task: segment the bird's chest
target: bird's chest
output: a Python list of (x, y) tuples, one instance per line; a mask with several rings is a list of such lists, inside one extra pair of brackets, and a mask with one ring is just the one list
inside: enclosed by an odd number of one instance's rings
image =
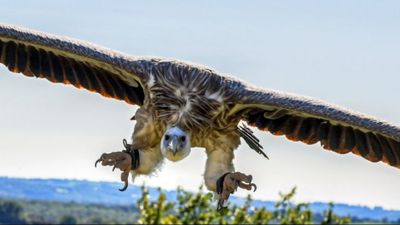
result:
[(210, 129), (219, 127), (221, 123), (219, 122), (224, 120), (224, 114), (226, 106), (223, 101), (221, 96), (214, 94), (208, 94), (202, 93), (195, 89), (190, 89), (184, 86), (180, 86), (175, 89), (154, 89), (150, 94), (149, 104), (154, 118), (168, 126), (178, 126), (185, 130), (193, 132), (204, 131)]
[(229, 104), (226, 103), (226, 95), (224, 90), (214, 82), (210, 81), (208, 77), (199, 78), (190, 82), (190, 79), (175, 79), (171, 79), (167, 76), (158, 76), (148, 82), (146, 106), (155, 123), (162, 124), (162, 127), (169, 128), (167, 127), (177, 126), (191, 134), (192, 147), (205, 147), (214, 144), (223, 139), (226, 134), (232, 132), (236, 136), (236, 126), (239, 121), (237, 118), (230, 118), (227, 116), (230, 109)]

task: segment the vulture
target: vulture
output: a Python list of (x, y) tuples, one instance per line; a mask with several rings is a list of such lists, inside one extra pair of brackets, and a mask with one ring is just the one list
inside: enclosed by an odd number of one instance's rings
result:
[(6, 66), (9, 71), (30, 77), (43, 78), (55, 83), (63, 83), (98, 93), (105, 97), (120, 100), (139, 107), (132, 119), (136, 121), (130, 143), (123, 141), (125, 149), (118, 152), (105, 153), (95, 162), (105, 166), (111, 166), (122, 171), (121, 179), (124, 183), (123, 191), (127, 188), (129, 176), (148, 175), (155, 171), (165, 158), (172, 161), (182, 160), (189, 155), (193, 147), (205, 148), (207, 156), (204, 175), (205, 186), (214, 193), (218, 201), (218, 209), (224, 207), (230, 195), (240, 188), (254, 191), (256, 187), (252, 180), (252, 176), (236, 171), (233, 164), (234, 153), (243, 139), (249, 148), (268, 158), (250, 126), (274, 135), (285, 136), (288, 140), (302, 142), (309, 145), (320, 143), (323, 148), (340, 154), (353, 153), (372, 162), (382, 161), (394, 167), (400, 168), (400, 127), (364, 114), (352, 111), (320, 100), (257, 87), (235, 78), (200, 65), (178, 60), (153, 57), (141, 57), (131, 56), (85, 42), (0, 23), (0, 62)]

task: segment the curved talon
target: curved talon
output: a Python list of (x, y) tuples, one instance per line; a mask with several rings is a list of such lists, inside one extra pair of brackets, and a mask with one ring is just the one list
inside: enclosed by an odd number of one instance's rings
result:
[(252, 192), (256, 192), (257, 188), (256, 184), (252, 183), (249, 185), (254, 188), (254, 191)]
[(115, 162), (115, 163), (112, 170), (114, 173), (114, 171), (119, 165), (122, 161), (119, 161)]
[(95, 163), (95, 167), (97, 168), (97, 164), (102, 161), (102, 158), (98, 159)]
[(124, 187), (121, 189), (118, 190), (122, 192), (125, 191), (128, 187), (128, 180), (123, 181), (125, 182)]
[(123, 139), (123, 143), (124, 147), (128, 150), (123, 150), (122, 152), (118, 152), (106, 153), (102, 154), (100, 158), (95, 162), (95, 168), (99, 162), (104, 166), (112, 166), (112, 171), (115, 171), (116, 167), (117, 168), (124, 172), (121, 175), (121, 181), (124, 182), (124, 186), (118, 190), (122, 192), (126, 190), (127, 190), (129, 183), (129, 179), (128, 179), (130, 172), (132, 168), (132, 161), (130, 160), (136, 160), (138, 161), (134, 163), (137, 164), (139, 159), (135, 156), (137, 155), (136, 153), (133, 157), (131, 153), (130, 155), (130, 150), (131, 146), (127, 143), (126, 139)]

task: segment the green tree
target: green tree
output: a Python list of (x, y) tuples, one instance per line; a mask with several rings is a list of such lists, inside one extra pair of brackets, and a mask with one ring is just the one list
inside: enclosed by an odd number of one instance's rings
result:
[(311, 224), (313, 223), (311, 210), (309, 208), (309, 204), (303, 203), (295, 204), (292, 200), (296, 193), (296, 188), (293, 188), (289, 193), (285, 194), (280, 193), (281, 198), (282, 199), (275, 204), (276, 209), (273, 215), (273, 219), (281, 224)]
[[(178, 189), (177, 198), (175, 202), (167, 202), (165, 194), (160, 189), (158, 198), (151, 202), (148, 190), (142, 186), (142, 198), (137, 202), (139, 209), (140, 219), (136, 222), (144, 224), (266, 224), (270, 223), (291, 224), (314, 224), (313, 218), (313, 214), (307, 203), (294, 203), (293, 198), (296, 193), (296, 187), (286, 194), (281, 194), (281, 200), (277, 202), (273, 211), (270, 211), (264, 208), (256, 208), (252, 207), (252, 200), (249, 195), (242, 206), (231, 205), (227, 208), (219, 212), (216, 209), (213, 199), (212, 194), (202, 194), (202, 187), (198, 193), (191, 193)], [(333, 213), (333, 204), (324, 212), (324, 220), (320, 223), (325, 224), (341, 224), (351, 222), (349, 218), (341, 218)]]
[[(231, 205), (218, 213), (211, 193), (203, 194), (201, 187), (198, 193), (191, 193), (178, 189), (177, 202), (167, 202), (165, 194), (160, 189), (158, 198), (151, 202), (148, 190), (142, 186), (142, 198), (137, 202), (139, 209), (140, 219), (136, 222), (144, 224), (267, 224), (271, 223), (290, 224), (316, 224), (313, 218), (313, 214), (307, 203), (294, 203), (293, 198), (296, 193), (296, 187), (286, 194), (281, 194), (281, 200), (277, 202), (273, 211), (270, 211), (264, 208), (256, 208), (252, 207), (252, 200), (249, 195), (242, 206)], [(342, 224), (351, 222), (350, 218), (341, 218), (333, 213), (333, 203), (324, 213), (324, 218), (321, 224)]]
[(73, 216), (69, 215), (65, 215), (61, 218), (60, 223), (60, 224), (65, 225), (71, 225), (78, 224), (78, 220)]
[(325, 225), (330, 224), (347, 224), (351, 223), (351, 221), (350, 217), (344, 217), (342, 218), (338, 216), (333, 213), (334, 204), (333, 203), (329, 203), (329, 207), (324, 213), (324, 220), (320, 223)]
[(22, 224), (26, 223), (23, 207), (19, 203), (11, 201), (6, 201), (1, 203), (0, 204), (0, 223), (9, 224)]

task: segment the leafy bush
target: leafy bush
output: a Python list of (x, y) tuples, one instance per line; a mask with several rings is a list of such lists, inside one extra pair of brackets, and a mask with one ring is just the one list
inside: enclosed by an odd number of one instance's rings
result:
[(343, 224), (352, 222), (349, 217), (341, 218), (333, 213), (333, 203), (324, 213), (323, 221), (317, 221), (313, 220), (313, 214), (307, 203), (301, 203), (295, 204), (292, 200), (296, 192), (296, 187), (286, 194), (281, 194), (281, 200), (276, 203), (274, 211), (270, 211), (264, 208), (255, 208), (251, 207), (252, 199), (248, 196), (245, 203), (241, 206), (232, 205), (218, 212), (213, 204), (212, 193), (202, 194), (201, 187), (199, 193), (191, 193), (178, 189), (177, 202), (167, 202), (165, 194), (160, 189), (158, 198), (151, 202), (148, 190), (142, 186), (142, 196), (137, 203), (140, 216), (137, 222), (143, 224), (267, 224), (271, 223), (290, 224), (314, 224), (318, 222), (322, 224)]
[(16, 202), (10, 201), (0, 202), (0, 223), (13, 224), (22, 224), (26, 223), (25, 218), (24, 211), (22, 205)]
[(0, 223), (11, 224), (76, 224), (80, 223), (89, 224), (123, 224), (130, 223), (153, 224), (313, 224), (317, 223), (324, 224), (342, 224), (351, 222), (350, 218), (342, 218), (336, 215), (333, 211), (333, 203), (322, 215), (311, 211), (307, 203), (294, 203), (293, 198), (296, 193), (296, 188), (292, 189), (289, 193), (281, 194), (281, 200), (276, 203), (274, 208), (269, 210), (265, 208), (256, 208), (252, 206), (252, 200), (249, 195), (244, 204), (240, 206), (236, 205), (230, 205), (221, 211), (216, 211), (216, 204), (211, 193), (204, 193), (201, 187), (198, 193), (188, 192), (178, 188), (176, 201), (168, 201), (165, 193), (160, 188), (158, 197), (152, 200), (147, 187), (142, 187), (142, 194), (135, 206), (107, 206), (92, 204), (87, 204), (52, 202), (19, 200), (0, 200)]

